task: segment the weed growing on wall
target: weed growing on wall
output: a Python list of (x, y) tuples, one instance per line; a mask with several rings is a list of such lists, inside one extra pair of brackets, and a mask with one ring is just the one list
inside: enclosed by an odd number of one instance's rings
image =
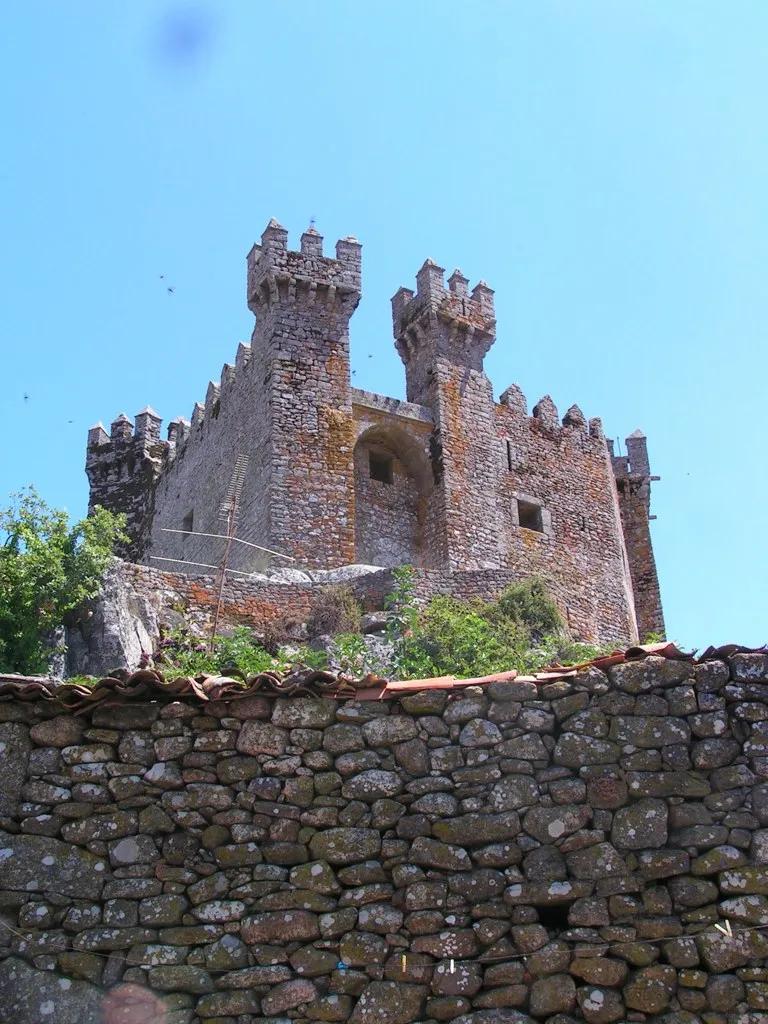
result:
[(245, 677), (285, 667), (285, 659), (274, 657), (261, 646), (257, 637), (246, 627), (237, 627), (227, 636), (216, 636), (211, 651), (207, 641), (186, 629), (176, 629), (162, 635), (153, 658), (153, 664), (167, 676), (194, 676), (200, 674), (234, 674)]
[(452, 675), (465, 678), (512, 670), (530, 672), (554, 662), (573, 664), (589, 660), (613, 648), (578, 643), (567, 633), (555, 603), (539, 579), (522, 581), (507, 588), (495, 604), (478, 600), (466, 602), (447, 596), (433, 598), (425, 607), (419, 608), (415, 596), (415, 574), (412, 567), (406, 566), (393, 571), (395, 584), (384, 604), (390, 612), (386, 636), (392, 646), (395, 678), (424, 678), (443, 675)]
[(324, 591), (318, 596), (307, 624), (309, 638), (314, 638), (324, 635), (335, 635), (341, 633), (355, 634), (360, 630), (361, 614), (361, 606), (351, 591), (344, 587), (333, 587)]

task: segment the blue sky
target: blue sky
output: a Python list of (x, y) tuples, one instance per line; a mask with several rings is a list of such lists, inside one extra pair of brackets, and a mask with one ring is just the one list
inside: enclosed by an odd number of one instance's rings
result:
[(573, 401), (621, 440), (639, 426), (647, 435), (655, 484), (653, 534), (670, 637), (687, 646), (768, 641), (766, 625), (766, 381), (768, 182), (768, 6), (761, 0), (496, 0), (386, 0), (268, 3), (255, 0), (97, 2), (30, 0), (3, 8), (0, 38), (0, 106), (6, 151), (0, 165), (3, 381), (0, 399), (0, 498), (32, 482), (48, 502), (81, 517), (88, 504), (84, 460), (87, 427), (150, 404), (168, 421), (191, 410), (253, 327), (245, 302), (245, 255), (272, 215), (289, 229), (292, 246), (313, 216), (329, 247), (350, 233), (364, 245), (364, 298), (352, 322), (354, 382), (358, 386), (404, 398), (404, 375), (392, 341), (389, 298), (428, 257), (495, 287), (499, 337), (486, 362), (496, 393), (517, 381), (532, 404), (549, 392), (562, 414)]

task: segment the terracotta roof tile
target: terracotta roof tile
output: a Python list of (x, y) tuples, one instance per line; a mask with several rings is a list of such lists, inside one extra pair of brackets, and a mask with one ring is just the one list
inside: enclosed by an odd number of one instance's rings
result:
[(78, 683), (57, 682), (48, 678), (0, 674), (0, 699), (16, 698), (25, 701), (55, 701), (78, 714), (96, 706), (181, 700), (197, 703), (238, 700), (258, 694), (265, 696), (310, 696), (340, 699), (393, 700), (404, 694), (429, 689), (461, 690), (469, 686), (484, 686), (492, 682), (515, 679), (542, 684), (572, 677), (586, 668), (593, 667), (603, 670), (625, 661), (639, 660), (650, 655), (696, 663), (709, 660), (726, 660), (736, 653), (768, 653), (768, 644), (758, 649), (729, 644), (718, 648), (709, 647), (698, 659), (669, 643), (634, 646), (575, 666), (553, 665), (530, 675), (520, 675), (514, 671), (469, 679), (458, 679), (452, 676), (400, 681), (390, 681), (371, 675), (361, 679), (353, 679), (340, 673), (303, 669), (284, 674), (269, 672), (254, 676), (245, 681), (223, 676), (179, 677), (167, 680), (158, 670), (146, 669), (104, 678), (89, 686)]

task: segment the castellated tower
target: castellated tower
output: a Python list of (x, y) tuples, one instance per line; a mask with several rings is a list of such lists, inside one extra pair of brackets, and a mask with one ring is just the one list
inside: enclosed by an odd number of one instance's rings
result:
[(350, 394), (349, 321), (361, 298), (361, 245), (352, 237), (337, 242), (335, 260), (323, 256), (323, 238), (312, 228), (301, 236), (301, 252), (288, 251), (287, 231), (273, 220), (248, 256), (247, 300), (257, 322), (252, 338), (252, 361), (261, 368), (262, 379), (254, 396), (260, 422), (253, 452), (260, 484), (268, 498), (263, 507), (264, 518), (259, 532), (278, 552), (304, 560), (308, 546), (317, 566), (334, 566), (354, 562), (353, 430)]
[(627, 456), (614, 456), (613, 442), (608, 441), (617, 488), (623, 529), (634, 594), (636, 611), (641, 635), (653, 633), (665, 636), (665, 628), (658, 577), (650, 532), (650, 483), (661, 478), (651, 475), (645, 434), (637, 430), (625, 440)]
[(155, 486), (161, 470), (168, 446), (159, 436), (161, 418), (148, 406), (135, 416), (135, 426), (123, 412), (112, 422), (109, 436), (100, 422), (88, 431), (86, 470), (90, 486), (89, 513), (97, 504), (113, 512), (126, 513), (126, 532), (132, 542), (117, 553), (129, 559), (138, 559), (148, 544), (154, 502)]
[(481, 569), (499, 566), (499, 543), (496, 501), (499, 473), (492, 386), (483, 369), (483, 360), (495, 339), (496, 325), (492, 290), (482, 281), (468, 294), (468, 280), (456, 269), (445, 288), (442, 268), (428, 259), (417, 274), (417, 292), (401, 287), (392, 299), (393, 323), (397, 350), (405, 364), (407, 400), (431, 409), (435, 422), (430, 451), (435, 482), (434, 516), (438, 563), (452, 569)]

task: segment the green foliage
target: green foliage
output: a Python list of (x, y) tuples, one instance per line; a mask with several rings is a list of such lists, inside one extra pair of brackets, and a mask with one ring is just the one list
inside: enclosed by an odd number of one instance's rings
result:
[(96, 595), (117, 542), (128, 542), (124, 535), (125, 517), (98, 507), (85, 519), (70, 525), (66, 511), (51, 509), (31, 486), (20, 493), (12, 496), (12, 504), (0, 513), (0, 534), (3, 538), (0, 554), (0, 670), (25, 674), (45, 671), (50, 651), (45, 648), (44, 637), (83, 601)]
[(359, 631), (361, 619), (361, 606), (349, 588), (343, 587), (333, 587), (324, 591), (318, 596), (307, 624), (308, 633), (310, 638), (341, 633), (355, 633)]
[(564, 624), (556, 605), (541, 580), (535, 578), (521, 581), (510, 586), (502, 593), (496, 605), (497, 612), (503, 618), (527, 627), (534, 637), (557, 632), (564, 628)]
[(229, 635), (216, 637), (211, 651), (209, 642), (185, 629), (176, 629), (162, 635), (158, 648), (153, 657), (154, 664), (168, 676), (193, 676), (201, 674), (239, 675), (245, 677), (285, 667), (285, 659), (275, 658), (264, 649), (255, 635), (247, 627), (238, 626)]
[(328, 668), (327, 655), (324, 650), (317, 650), (306, 645), (294, 651), (288, 656), (287, 652), (282, 652), (284, 657), (287, 658), (286, 668), (306, 668), (318, 671), (323, 671)]
[(415, 677), (416, 666), (425, 660), (417, 656), (417, 651), (412, 641), (414, 632), (417, 628), (419, 619), (419, 610), (415, 596), (415, 570), (410, 564), (393, 569), (394, 590), (384, 597), (384, 608), (388, 613), (385, 637), (392, 649), (392, 668), (395, 678)]
[(389, 671), (389, 667), (376, 657), (366, 644), (363, 636), (356, 634), (342, 634), (335, 637), (333, 643), (333, 649), (334, 659), (343, 673), (355, 677), (360, 678), (369, 674), (386, 675)]
[(665, 638), (663, 634), (656, 632), (647, 632), (642, 643), (646, 645), (661, 643), (665, 642)]
[(423, 678), (445, 675), (467, 678), (512, 670), (529, 673), (556, 662), (565, 665), (589, 661), (613, 648), (577, 643), (564, 629), (557, 607), (540, 580), (523, 581), (508, 588), (496, 604), (477, 600), (466, 602), (447, 596), (434, 598), (420, 611), (415, 600), (415, 572), (408, 566), (394, 571), (395, 588), (385, 601), (390, 614), (386, 633), (394, 650), (393, 665), (395, 678)]
[(513, 622), (489, 614), (489, 606), (480, 601), (464, 603), (452, 597), (444, 596), (434, 598), (420, 616), (417, 627), (405, 638), (398, 673), (407, 676), (454, 675), (460, 677), (489, 674), (515, 668), (528, 644), (529, 638), (527, 631)]

